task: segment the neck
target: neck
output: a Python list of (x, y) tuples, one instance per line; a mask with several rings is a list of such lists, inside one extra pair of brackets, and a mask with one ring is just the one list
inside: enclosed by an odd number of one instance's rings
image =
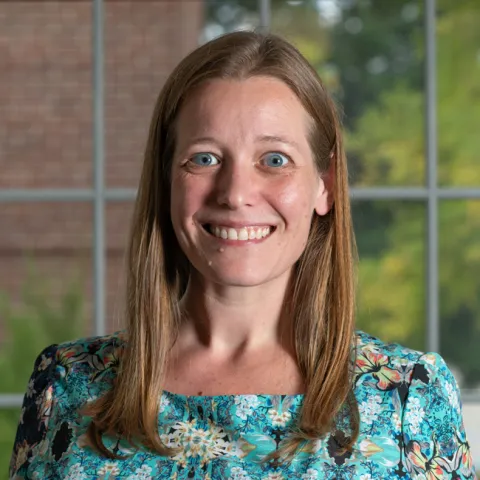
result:
[(208, 282), (196, 275), (192, 275), (185, 294), (181, 302), (181, 307), (184, 313), (184, 321), (180, 330), (179, 340), (185, 345), (194, 345), (207, 349), (214, 355), (232, 357), (263, 348), (279, 347), (293, 352), (292, 326), (290, 316), (285, 314), (285, 299), (289, 297), (290, 273), (262, 285), (251, 287), (231, 287)]

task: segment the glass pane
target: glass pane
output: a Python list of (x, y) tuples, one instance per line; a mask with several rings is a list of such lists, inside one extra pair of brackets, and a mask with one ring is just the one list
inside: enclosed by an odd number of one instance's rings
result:
[(437, 67), (438, 89), (438, 133), (439, 183), (448, 186), (480, 186), (480, 170), (478, 166), (480, 143), (480, 86), (480, 3), (476, 1), (451, 2), (447, 0), (439, 1), (437, 20)]
[[(11, 457), (17, 428), (20, 417), (20, 408), (11, 408), (7, 409), (0, 409), (0, 472), (8, 472), (10, 460)], [(33, 369), (33, 363), (30, 368)], [(26, 384), (24, 386), (26, 390)]]
[(358, 285), (358, 326), (367, 332), (380, 337), (383, 341), (397, 341), (408, 347), (420, 350), (425, 350), (425, 326), (426, 322), (425, 303), (425, 205), (419, 202), (383, 201), (355, 201), (353, 205), (353, 217), (360, 259)]
[(87, 187), (92, 181), (91, 152), (92, 148), (91, 33), (91, 5), (87, 2), (19, 2), (0, 2), (0, 40), (1, 44), (0, 107), (0, 188), (53, 187)]
[(2, 334), (0, 344), (0, 368), (4, 368), (1, 374), (1, 392), (23, 393), (36, 356), (48, 345), (91, 333), (91, 325), (87, 319), (91, 319), (92, 231), (92, 209), (90, 204), (76, 203), (40, 203), (33, 204), (24, 203), (4, 204), (0, 209), (0, 265), (0, 327)]
[(133, 201), (123, 202), (111, 202), (107, 204), (107, 213), (106, 217), (107, 223), (106, 239), (107, 243), (107, 296), (106, 303), (108, 322), (108, 328), (111, 332), (124, 328), (125, 295), (126, 273), (126, 253), (129, 237), (132, 214), (134, 205)]
[(111, 187), (137, 187), (147, 137), (149, 124), (157, 96), (166, 78), (182, 57), (198, 45), (203, 25), (203, 3), (196, 0), (178, 2), (160, 1), (127, 0), (119, 2), (105, 2), (105, 79), (106, 123), (105, 127), (106, 161), (106, 184)]
[(205, 17), (204, 26), (201, 38), (202, 42), (208, 41), (225, 33), (240, 30), (250, 30), (260, 27), (259, 6), (259, 0), (204, 0), (205, 9), (204, 12)]
[(440, 314), (441, 326), (440, 337), (442, 354), (455, 372), (458, 382), (462, 388), (476, 391), (480, 399), (480, 367), (479, 356), (480, 334), (480, 279), (478, 273), (480, 269), (480, 201), (476, 200), (460, 201), (440, 201), (439, 248)]
[(423, 60), (423, 0), (406, 1), (402, 0), (362, 0), (354, 1), (332, 0), (305, 0), (283, 1), (272, 2), (272, 30), (288, 38), (303, 52), (317, 70), (327, 86), (345, 110), (344, 120), (352, 184), (367, 186), (380, 186), (423, 185), (425, 177), (424, 165)]

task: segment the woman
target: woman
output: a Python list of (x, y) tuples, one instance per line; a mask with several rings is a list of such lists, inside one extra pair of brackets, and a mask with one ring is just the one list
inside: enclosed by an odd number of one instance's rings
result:
[(187, 56), (167, 80), (154, 111), (132, 227), (127, 278), (127, 330), (118, 334), (48, 347), (37, 360), (25, 399), (11, 464), (10, 478), (223, 479), (474, 478), (472, 462), (464, 431), (456, 382), (438, 354), (423, 354), (395, 345), (389, 345), (354, 329), (354, 254), (345, 158), (339, 122), (333, 104), (313, 69), (293, 46), (274, 36), (239, 31), (216, 39)]

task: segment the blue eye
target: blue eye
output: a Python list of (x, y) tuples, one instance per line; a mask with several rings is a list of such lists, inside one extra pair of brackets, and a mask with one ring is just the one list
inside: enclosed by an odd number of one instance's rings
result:
[(265, 164), (266, 162), (267, 166), (274, 167), (276, 168), (285, 166), (289, 161), (287, 157), (280, 153), (274, 152), (266, 155), (265, 160)]
[(195, 165), (202, 166), (207, 166), (216, 165), (219, 163), (217, 157), (211, 153), (207, 153), (203, 152), (205, 153), (199, 153), (192, 156), (191, 160)]

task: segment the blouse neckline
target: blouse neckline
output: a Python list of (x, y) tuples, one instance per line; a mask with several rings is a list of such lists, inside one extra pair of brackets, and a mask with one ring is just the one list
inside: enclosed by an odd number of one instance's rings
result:
[(162, 393), (172, 398), (176, 398), (193, 401), (204, 401), (220, 399), (224, 400), (227, 399), (246, 399), (254, 397), (258, 397), (268, 399), (282, 397), (286, 398), (287, 397), (291, 398), (300, 399), (304, 398), (305, 394), (270, 394), (264, 393), (250, 394), (246, 393), (240, 394), (227, 394), (205, 395), (190, 395), (172, 392), (164, 389)]

